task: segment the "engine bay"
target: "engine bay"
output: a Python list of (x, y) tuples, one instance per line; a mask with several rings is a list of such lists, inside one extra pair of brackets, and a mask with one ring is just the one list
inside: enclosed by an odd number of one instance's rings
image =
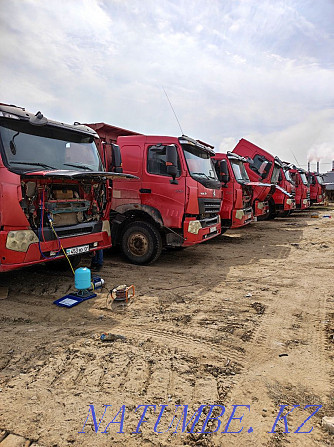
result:
[(50, 218), (54, 227), (58, 227), (71, 226), (101, 220), (104, 214), (106, 206), (106, 189), (105, 182), (99, 182), (87, 179), (74, 181), (68, 180), (64, 182), (59, 180), (25, 180), (21, 180), (22, 199), (20, 202), (21, 207), (32, 229), (36, 230), (42, 225), (47, 227), (50, 226)]

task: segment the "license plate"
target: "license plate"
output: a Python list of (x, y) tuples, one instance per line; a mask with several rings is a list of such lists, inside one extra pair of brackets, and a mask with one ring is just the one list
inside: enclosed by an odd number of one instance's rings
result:
[(217, 231), (217, 227), (211, 227), (210, 229), (210, 233), (216, 232)]
[(85, 245), (83, 246), (75, 247), (66, 249), (66, 254), (69, 255), (73, 255), (80, 254), (85, 252), (89, 252), (89, 245)]

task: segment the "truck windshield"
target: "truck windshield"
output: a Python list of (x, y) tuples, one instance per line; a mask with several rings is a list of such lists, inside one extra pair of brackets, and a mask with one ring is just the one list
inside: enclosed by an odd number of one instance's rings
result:
[(275, 184), (278, 183), (278, 182), (280, 171), (281, 168), (275, 162), (271, 178), (271, 183)]
[(286, 180), (291, 183), (294, 183), (289, 171), (290, 170), (287, 170), (283, 169)]
[(1, 153), (4, 164), (14, 171), (20, 171), (61, 170), (80, 170), (98, 171), (102, 170), (101, 162), (92, 136), (70, 130), (48, 126), (34, 126), (25, 121), (16, 121), (4, 118), (0, 120)]
[(243, 162), (241, 161), (239, 161), (231, 160), (231, 164), (235, 177), (237, 181), (242, 183), (249, 182), (250, 180), (246, 170)]
[(197, 181), (201, 183), (205, 186), (210, 188), (217, 188), (221, 186), (219, 181), (211, 159), (210, 154), (203, 150), (199, 147), (189, 144), (182, 144), (182, 146), (185, 157), (190, 175)]
[(305, 173), (300, 173), (300, 176), (302, 181), (304, 185), (308, 185), (308, 183)]
[(317, 178), (319, 184), (322, 185), (324, 183), (323, 180), (322, 176), (320, 175), (316, 175), (316, 179)]

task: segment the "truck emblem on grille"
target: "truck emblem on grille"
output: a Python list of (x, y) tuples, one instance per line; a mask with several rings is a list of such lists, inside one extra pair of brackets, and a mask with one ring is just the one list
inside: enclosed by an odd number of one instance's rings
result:
[(216, 191), (214, 189), (213, 191), (213, 197), (217, 196), (216, 195)]

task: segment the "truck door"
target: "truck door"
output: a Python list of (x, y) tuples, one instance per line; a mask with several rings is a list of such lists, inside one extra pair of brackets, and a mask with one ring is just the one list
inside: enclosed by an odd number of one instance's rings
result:
[(147, 144), (145, 149), (146, 155), (146, 165), (143, 171), (142, 180), (142, 186), (140, 190), (141, 198), (143, 204), (147, 205), (159, 210), (165, 226), (169, 227), (182, 228), (182, 223), (185, 206), (186, 193), (185, 174), (182, 170), (179, 149), (176, 145), (178, 153), (177, 162), (177, 169), (176, 182), (173, 182), (171, 176), (167, 174), (166, 155), (166, 147), (168, 144), (158, 143), (160, 144)]

